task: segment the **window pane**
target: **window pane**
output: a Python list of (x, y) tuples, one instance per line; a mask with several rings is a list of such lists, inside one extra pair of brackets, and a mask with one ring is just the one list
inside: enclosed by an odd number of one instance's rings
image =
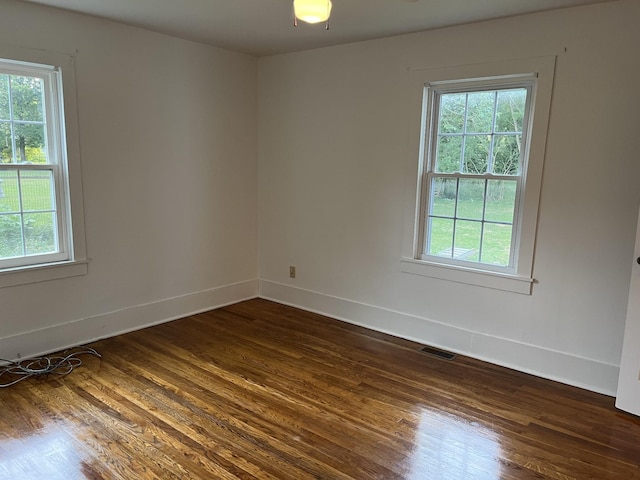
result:
[(508, 266), (509, 264), (512, 230), (512, 225), (506, 225), (486, 223), (484, 228), (482, 256), (481, 262), (503, 266)]
[(465, 137), (464, 166), (463, 172), (466, 173), (479, 174), (483, 174), (487, 172), (488, 156), (489, 158), (490, 136), (488, 135), (474, 135)]
[(467, 120), (466, 125), (466, 133), (491, 133), (493, 128), (495, 92), (477, 92), (468, 94)]
[(0, 122), (0, 163), (13, 163), (12, 149), (11, 134), (11, 127), (9, 122)]
[(526, 103), (527, 89), (513, 89), (511, 90), (505, 90), (498, 92), (496, 119), (496, 132), (522, 132), (525, 107)]
[(55, 230), (56, 232), (55, 213), (32, 213), (30, 214), (24, 214), (24, 226), (26, 250), (26, 255), (52, 253), (57, 251)]
[(438, 146), (435, 171), (439, 173), (451, 173), (460, 171), (460, 163), (462, 155), (462, 136), (440, 136), (438, 139)]
[(0, 259), (14, 257), (23, 255), (22, 246), (22, 239), (21, 216), (18, 214), (0, 214)]
[(9, 76), (5, 74), (0, 74), (0, 120), (10, 120), (9, 97)]
[(428, 253), (432, 255), (445, 256), (451, 257), (451, 253), (453, 241), (453, 230), (454, 220), (435, 218), (431, 218), (429, 227), (430, 237), (429, 249)]
[(43, 124), (14, 124), (16, 152), (16, 159), (18, 163), (25, 163), (25, 162), (42, 164), (47, 162), (47, 158), (45, 146), (45, 132)]
[(432, 207), (431, 211), (431, 215), (440, 216), (444, 216), (453, 218), (455, 216), (456, 200), (456, 189), (457, 183), (456, 179), (433, 178), (432, 182), (431, 197), (431, 203)]
[(440, 96), (440, 108), (439, 129), (439, 133), (463, 133), (465, 110), (466, 94), (445, 94)]
[(509, 180), (488, 180), (485, 216), (485, 221), (513, 223), (514, 215), (516, 192), (517, 182)]
[(485, 180), (481, 179), (460, 179), (459, 184), (457, 211), (457, 217), (460, 218), (482, 220), (484, 207), (484, 198)]
[(51, 171), (23, 171), (20, 177), (23, 211), (32, 211), (53, 210), (55, 205), (54, 198), (54, 193), (53, 176)]
[(13, 171), (0, 171), (0, 213), (19, 213), (20, 209), (20, 205), (18, 193), (18, 187), (17, 172)]
[(35, 121), (40, 122), (44, 121), (43, 110), (43, 80), (39, 78), (23, 76), (17, 76), (11, 75), (11, 91), (13, 114), (13, 120)]
[(470, 261), (479, 261), (480, 240), (481, 238), (482, 222), (459, 220), (456, 222), (455, 233), (455, 243), (454, 247), (453, 258)]
[(522, 135), (495, 135), (494, 139), (493, 162), (493, 173), (504, 175), (515, 175), (519, 174), (520, 168), (520, 155)]

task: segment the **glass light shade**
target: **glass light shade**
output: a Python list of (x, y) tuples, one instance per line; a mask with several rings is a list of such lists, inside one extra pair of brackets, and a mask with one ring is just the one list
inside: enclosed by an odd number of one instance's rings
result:
[(317, 23), (327, 21), (329, 18), (332, 6), (331, 0), (294, 0), (293, 4), (294, 6), (294, 14), (298, 19), (308, 23)]

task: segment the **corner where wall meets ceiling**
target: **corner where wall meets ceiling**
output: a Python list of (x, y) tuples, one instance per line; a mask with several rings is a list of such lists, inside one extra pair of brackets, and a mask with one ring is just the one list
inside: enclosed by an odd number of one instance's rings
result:
[(460, 0), (334, 0), (329, 30), (322, 24), (293, 26), (293, 8), (291, 0), (277, 0), (269, 2), (262, 0), (239, 0), (231, 2), (223, 0), (180, 0), (111, 0), (107, 2), (100, 0), (21, 0), (108, 19), (162, 33), (257, 56), (285, 53), (396, 35), (437, 28), (529, 13), (618, 0), (529, 0), (525, 2), (515, 2), (511, 0), (486, 0), (482, 2), (471, 2)]

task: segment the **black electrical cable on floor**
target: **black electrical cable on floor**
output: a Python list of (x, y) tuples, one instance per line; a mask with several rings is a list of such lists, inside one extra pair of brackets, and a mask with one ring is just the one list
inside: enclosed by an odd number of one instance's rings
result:
[(82, 360), (77, 356), (87, 354), (101, 358), (101, 356), (95, 349), (88, 347), (77, 347), (77, 348), (66, 350), (59, 355), (47, 356), (21, 360), (16, 362), (3, 359), (0, 359), (0, 388), (5, 388), (16, 384), (28, 378), (51, 374), (67, 375), (82, 364)]

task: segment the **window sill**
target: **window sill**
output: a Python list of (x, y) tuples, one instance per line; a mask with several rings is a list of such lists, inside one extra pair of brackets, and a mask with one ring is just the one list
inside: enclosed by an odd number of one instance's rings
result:
[(429, 262), (407, 258), (402, 258), (401, 263), (403, 272), (418, 275), (441, 279), (443, 280), (517, 293), (527, 295), (531, 295), (533, 279), (529, 277), (480, 270)]
[(88, 271), (88, 261), (74, 261), (72, 262), (63, 262), (41, 265), (8, 269), (0, 271), (0, 288), (27, 284), (59, 279), (82, 275), (86, 275)]

